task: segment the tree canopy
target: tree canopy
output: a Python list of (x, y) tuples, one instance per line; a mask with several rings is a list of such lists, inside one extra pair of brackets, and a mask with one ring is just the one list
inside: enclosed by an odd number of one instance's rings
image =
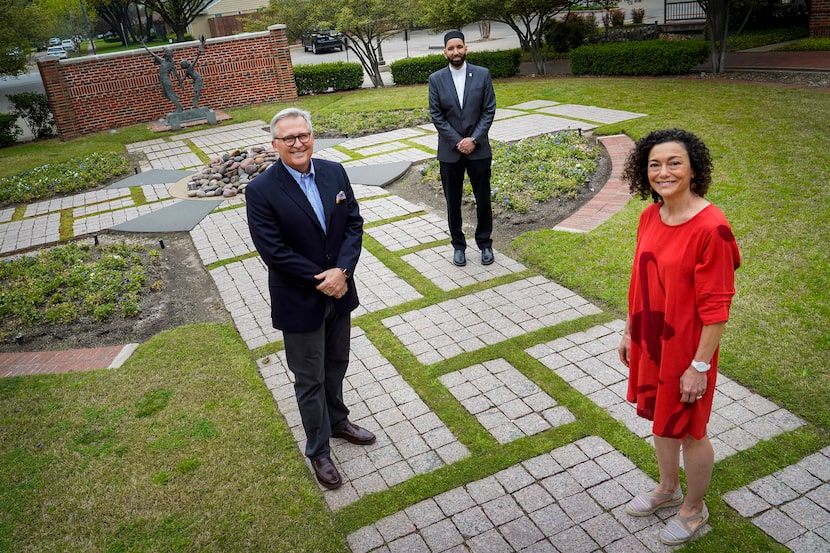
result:
[(0, 0), (0, 76), (12, 76), (21, 74), (26, 71), (30, 51), (40, 37), (40, 31), (39, 20), (36, 7), (26, 0)]
[(144, 5), (158, 13), (167, 24), (172, 28), (176, 35), (176, 41), (180, 42), (184, 41), (187, 28), (206, 7), (211, 4), (213, 0), (144, 0)]

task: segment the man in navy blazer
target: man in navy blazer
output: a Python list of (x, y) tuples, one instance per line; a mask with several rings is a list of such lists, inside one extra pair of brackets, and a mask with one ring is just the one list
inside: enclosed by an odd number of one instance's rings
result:
[(495, 116), (496, 102), (491, 76), (486, 68), (467, 63), (464, 36), (460, 31), (448, 31), (444, 37), (445, 46), (443, 52), (449, 63), (448, 67), (435, 72), (429, 76), (429, 108), (431, 117), (439, 136), (437, 154), (444, 193), (447, 205), (448, 223), (454, 250), (453, 263), (458, 266), (466, 265), (466, 242), (462, 227), (461, 205), (465, 169), (469, 176), (476, 202), (477, 225), (475, 232), (475, 240), (481, 252), (481, 262), (485, 265), (493, 264), (492, 239), (492, 210), (490, 200), (490, 184), (492, 153), (488, 133)]
[(283, 331), (286, 359), (295, 379), (295, 392), (307, 440), (305, 454), (310, 460), (318, 480), (325, 488), (334, 489), (343, 484), (340, 475), (330, 457), (329, 437), (342, 438), (361, 446), (375, 442), (374, 434), (348, 421), (349, 410), (343, 402), (342, 382), (348, 366), (350, 343), (350, 313), (359, 305), (353, 275), (361, 251), (363, 220), (346, 172), (340, 164), (320, 159), (312, 159), (314, 140), (310, 113), (294, 108), (288, 108), (275, 115), (271, 122), (272, 143), (280, 159), (252, 181), (245, 190), (248, 224), (254, 244), (268, 270), (273, 326)]

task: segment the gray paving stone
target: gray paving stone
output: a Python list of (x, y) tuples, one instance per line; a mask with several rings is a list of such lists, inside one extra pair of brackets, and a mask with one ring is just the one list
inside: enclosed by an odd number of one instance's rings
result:
[(509, 544), (516, 550), (522, 549), (538, 542), (544, 539), (544, 535), (527, 516), (523, 516), (499, 526), (499, 530)]
[(480, 506), (475, 506), (452, 516), (452, 521), (455, 526), (462, 536), (466, 539), (479, 535), (494, 528), (493, 524), (487, 518)]
[(773, 476), (768, 476), (751, 483), (748, 487), (760, 497), (772, 505), (776, 506), (794, 499), (799, 495), (788, 486)]
[(504, 553), (511, 550), (511, 546), (508, 544), (497, 530), (494, 529), (487, 532), (471, 538), (467, 543), (470, 550), (475, 553)]
[(494, 525), (499, 526), (522, 516), (522, 510), (511, 495), (504, 495), (491, 500), (483, 504), (483, 509), (488, 518)]
[(830, 550), (830, 542), (818, 535), (812, 532), (808, 532), (785, 544), (790, 549), (795, 553), (825, 553)]
[(780, 543), (786, 543), (805, 533), (804, 527), (794, 521), (787, 515), (776, 509), (771, 509), (756, 517), (751, 521), (767, 534)]
[(406, 508), (405, 511), (409, 518), (418, 529), (422, 529), (433, 524), (438, 521), (443, 519), (445, 516), (433, 498), (431, 498)]
[(446, 516), (450, 516), (463, 511), (472, 507), (476, 504), (467, 491), (462, 488), (456, 488), (438, 495), (434, 498), (436, 502)]
[(574, 526), (550, 538), (551, 543), (562, 553), (587, 553), (596, 550), (597, 545), (585, 531), (578, 526)]
[(769, 509), (771, 506), (768, 502), (757, 495), (747, 488), (744, 487), (737, 490), (731, 491), (724, 494), (723, 498), (726, 503), (738, 512), (741, 516), (749, 518)]
[(464, 538), (450, 519), (444, 519), (421, 530), (421, 534), (424, 540), (429, 547), (430, 551), (441, 552), (464, 542)]

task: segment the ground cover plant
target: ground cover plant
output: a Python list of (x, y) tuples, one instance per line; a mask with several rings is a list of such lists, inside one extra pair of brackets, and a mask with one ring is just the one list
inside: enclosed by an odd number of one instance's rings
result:
[[(525, 139), (514, 143), (492, 142), (493, 154), (491, 185), (491, 197), (493, 212), (497, 216), (503, 212), (526, 213), (534, 207), (551, 199), (574, 199), (580, 190), (585, 187), (596, 167), (599, 154), (598, 147), (577, 131), (566, 131)], [(422, 181), (437, 189), (441, 189), (440, 168), (437, 160), (430, 160), (423, 165)], [(465, 202), (476, 203), (469, 180), (465, 177), (463, 197)]]
[(60, 194), (73, 193), (100, 186), (116, 176), (124, 174), (129, 170), (129, 164), (125, 156), (112, 152), (98, 152), (76, 159), (36, 166), (13, 175), (0, 178), (0, 205), (27, 202), (48, 198)]
[[(122, 369), (78, 374), (0, 379), (0, 551), (348, 551), (345, 535), (422, 500), (589, 435), (601, 436), (653, 477), (657, 474), (652, 448), (523, 352), (527, 347), (622, 316), (638, 217), (646, 203), (633, 199), (623, 211), (589, 234), (538, 231), (519, 238), (511, 255), (604, 308), (604, 313), (539, 331), (428, 366), (421, 365), (382, 324), (382, 319), (448, 297), (399, 258), (418, 249), (389, 252), (367, 237), (366, 249), (411, 283), (425, 298), (362, 316), (354, 322), (470, 450), (472, 457), (361, 500), (332, 514), (328, 511), (293, 438), (256, 370), (252, 356), (230, 325), (193, 325), (160, 334), (142, 345)], [(535, 99), (630, 110), (647, 116), (597, 128), (595, 134), (625, 133), (635, 139), (656, 128), (682, 126), (700, 135), (713, 152), (716, 173), (708, 197), (728, 215), (744, 262), (737, 274), (739, 290), (723, 342), (721, 369), (732, 378), (806, 420), (809, 424), (717, 463), (708, 502), (713, 530), (685, 549), (709, 553), (785, 551), (721, 500), (722, 494), (773, 473), (830, 444), (830, 311), (828, 299), (830, 194), (826, 181), (830, 132), (820, 116), (830, 107), (827, 91), (736, 82), (677, 79), (554, 79), (503, 80), (495, 84), (499, 108)], [(502, 446), (496, 443), (436, 381), (438, 375), (502, 356), (575, 414), (577, 422)], [(297, 103), (317, 114), (422, 108), (427, 94), (425, 86), (315, 96)], [(269, 120), (282, 104), (233, 110), (235, 120)], [(449, 295), (456, 298), (534, 273), (530, 271), (463, 288)], [(89, 148), (99, 137), (74, 141), (73, 149)]]
[(83, 318), (90, 318), (102, 323), (113, 317), (135, 317), (140, 309), (141, 297), (163, 286), (163, 281), (153, 278), (152, 269), (159, 262), (159, 251), (122, 242), (99, 247), (86, 243), (54, 247), (34, 255), (26, 255), (4, 260), (0, 267), (0, 341), (22, 333), (28, 333), (31, 327), (43, 324), (74, 323)]

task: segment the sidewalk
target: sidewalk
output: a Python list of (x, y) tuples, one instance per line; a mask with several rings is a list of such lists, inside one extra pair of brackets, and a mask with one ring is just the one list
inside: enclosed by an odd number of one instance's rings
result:
[[(650, 427), (625, 400), (626, 372), (615, 355), (623, 323), (579, 295), (537, 274), (498, 251), (494, 265), (453, 267), (444, 215), (385, 192), (378, 181), (432, 155), (438, 140), (431, 125), (353, 139), (317, 143), (316, 156), (341, 161), (349, 172), (369, 234), (383, 251), (363, 251), (355, 278), (361, 291), (361, 304), (354, 317), (421, 299), (423, 295), (382, 260), (393, 256), (425, 277), (438, 300), (381, 320), (384, 327), (424, 369), (566, 322), (580, 329), (559, 338), (530, 345), (522, 351), (556, 379), (609, 416), (620, 428), (649, 443)], [(348, 535), (352, 552), (672, 551), (656, 539), (660, 526), (676, 509), (661, 510), (657, 515), (634, 519), (624, 513), (625, 502), (655, 483), (642, 469), (598, 435), (585, 437), (417, 503)], [(57, 228), (52, 222), (58, 210), (73, 206), (73, 230), (77, 234), (128, 227), (135, 232), (153, 232), (161, 220), (173, 218), (188, 230), (205, 265), (224, 262), (210, 272), (243, 340), (251, 350), (282, 339), (270, 322), (266, 272), (248, 236), (243, 197), (226, 200), (182, 200), (171, 195), (170, 188), (202, 163), (187, 144), (210, 156), (269, 141), (264, 122), (255, 121), (181, 134), (130, 145), (129, 150), (144, 152), (148, 160), (140, 173), (107, 189), (29, 205), (23, 220), (12, 222), (6, 211), (0, 211), (0, 249), (4, 254), (57, 239)], [(345, 395), (355, 422), (377, 433), (377, 443), (364, 448), (334, 439), (331, 450), (345, 482), (339, 490), (320, 492), (332, 512), (470, 456), (464, 436), (456, 436), (360, 327), (355, 325)], [(721, 502), (761, 528), (771, 539), (799, 552), (830, 550), (830, 451), (829, 447), (745, 487), (707, 498), (711, 505)], [(435, 381), (496, 444), (503, 445), (568, 425), (578, 417), (557, 396), (500, 357), (440, 375)], [(718, 462), (803, 425), (804, 421), (721, 374), (709, 429)], [(499, 109), (491, 133), (493, 140), (510, 140), (567, 128), (591, 129), (599, 125), (645, 115), (602, 107), (533, 100)], [(627, 195), (619, 180), (620, 164), (632, 143), (625, 135), (600, 139), (612, 156), (612, 177), (600, 193), (560, 228), (572, 232), (591, 231), (624, 205)], [(256, 361), (263, 380), (296, 439), (299, 456), (304, 448), (304, 436), (283, 351)], [(138, 207), (131, 202), (130, 187), (139, 187), (151, 203)], [(91, 363), (99, 368), (112, 366), (111, 353)], [(715, 520), (717, 532), (729, 531)], [(479, 291), (463, 293), (472, 284)]]

